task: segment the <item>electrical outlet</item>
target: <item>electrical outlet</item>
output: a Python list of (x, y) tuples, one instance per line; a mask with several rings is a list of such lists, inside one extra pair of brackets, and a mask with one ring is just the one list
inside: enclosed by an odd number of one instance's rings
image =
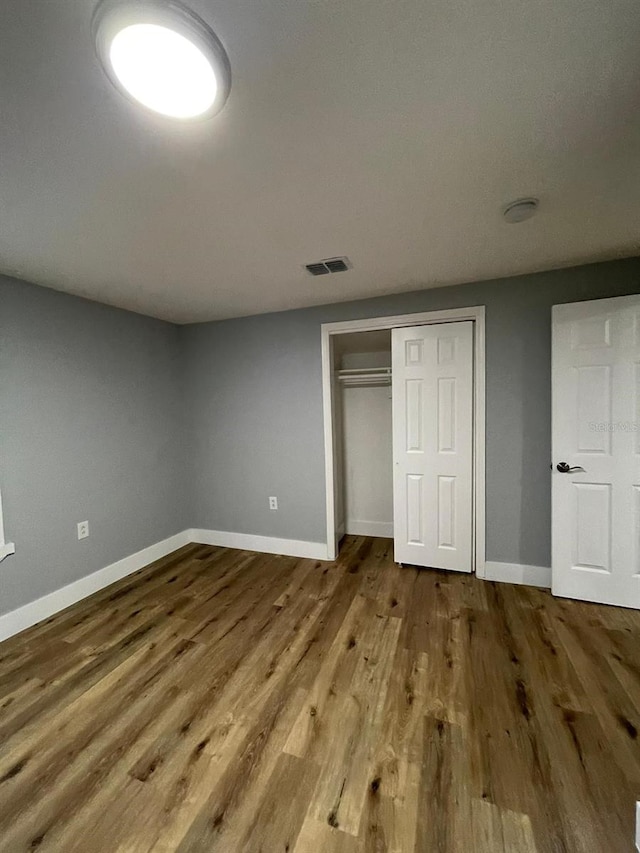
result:
[(89, 537), (89, 521), (84, 521), (77, 524), (77, 536), (78, 540), (84, 539)]
[(269, 509), (272, 510), (278, 510), (278, 501), (277, 497), (273, 496), (269, 497)]

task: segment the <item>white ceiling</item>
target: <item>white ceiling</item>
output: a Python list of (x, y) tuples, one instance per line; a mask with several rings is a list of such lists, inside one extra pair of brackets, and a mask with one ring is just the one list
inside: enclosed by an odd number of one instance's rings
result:
[[(190, 6), (211, 24), (227, 48), (234, 76), (230, 98), (219, 117), (187, 126), (145, 113), (116, 93), (98, 67), (89, 35), (92, 0), (4, 0), (0, 14), (0, 270), (32, 281), (177, 322), (223, 318), (499, 276), (640, 253), (640, 3), (636, 0), (219, 0), (190, 0)], [(513, 198), (533, 194), (542, 200), (538, 216), (522, 225), (506, 225), (500, 208)], [(301, 268), (306, 262), (348, 254), (355, 269), (314, 279)]]

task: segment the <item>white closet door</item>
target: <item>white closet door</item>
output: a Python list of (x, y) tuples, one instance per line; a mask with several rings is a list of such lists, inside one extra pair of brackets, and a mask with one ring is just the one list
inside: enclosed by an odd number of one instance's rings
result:
[(402, 563), (467, 572), (472, 570), (473, 354), (473, 322), (459, 322), (392, 329), (394, 484), (394, 532), (395, 560)]
[(552, 480), (552, 586), (553, 594), (640, 609), (640, 296), (633, 296), (553, 306), (552, 415), (553, 471)]

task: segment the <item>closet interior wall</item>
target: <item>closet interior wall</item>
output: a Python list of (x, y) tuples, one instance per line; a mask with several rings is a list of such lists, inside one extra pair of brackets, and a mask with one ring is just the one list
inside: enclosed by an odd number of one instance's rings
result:
[(336, 384), (335, 404), (337, 479), (336, 500), (340, 533), (372, 536), (393, 537), (392, 409), (391, 380), (385, 374), (391, 367), (391, 330), (340, 335), (336, 339), (334, 357)]

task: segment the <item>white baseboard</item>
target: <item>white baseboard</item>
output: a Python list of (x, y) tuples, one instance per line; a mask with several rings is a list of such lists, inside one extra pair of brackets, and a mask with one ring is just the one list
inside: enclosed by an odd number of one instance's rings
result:
[[(45, 619), (191, 542), (266, 553), (322, 560), (327, 560), (326, 543), (287, 539), (231, 532), (199, 529), (188, 529), (152, 545), (21, 607), (0, 616), (0, 642)], [(551, 568), (487, 561), (485, 568), (485, 579), (551, 588)], [(393, 537), (393, 525), (379, 522), (348, 522), (347, 529), (351, 534), (385, 537)]]
[(547, 588), (551, 588), (551, 568), (546, 567), (498, 562), (486, 561), (484, 579), (494, 581), (528, 585)]
[(8, 638), (64, 609), (172, 552), (192, 541), (189, 537), (191, 531), (185, 530), (135, 553), (21, 607), (0, 616), (0, 641)]
[(83, 599), (191, 542), (275, 554), (325, 560), (327, 552), (325, 543), (302, 541), (211, 530), (187, 529), (110, 565), (6, 614), (0, 615), (0, 641), (8, 638)]
[(327, 548), (326, 543), (287, 539), (232, 532), (200, 529), (192, 529), (186, 532), (190, 535), (190, 541), (203, 544), (274, 554), (323, 560), (327, 560)]
[(385, 522), (358, 520), (352, 520), (348, 519), (346, 522), (346, 530), (347, 534), (363, 536), (367, 536), (389, 538), (393, 538), (393, 522)]

